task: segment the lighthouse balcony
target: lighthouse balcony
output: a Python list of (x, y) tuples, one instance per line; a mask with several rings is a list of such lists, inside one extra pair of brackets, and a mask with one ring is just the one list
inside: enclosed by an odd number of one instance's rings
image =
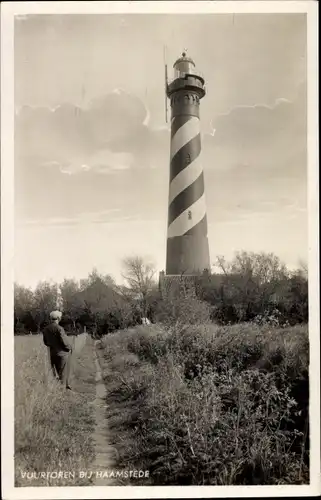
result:
[(179, 78), (175, 78), (169, 81), (167, 87), (167, 92), (168, 98), (175, 92), (181, 90), (185, 91), (186, 90), (190, 90), (197, 93), (202, 97), (205, 95), (205, 86), (203, 77), (197, 74), (187, 74), (184, 76), (180, 76)]

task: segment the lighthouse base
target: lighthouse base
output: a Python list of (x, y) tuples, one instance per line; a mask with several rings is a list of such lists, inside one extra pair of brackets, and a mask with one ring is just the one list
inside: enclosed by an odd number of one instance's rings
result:
[(200, 284), (199, 280), (203, 278), (207, 279), (210, 277), (210, 273), (208, 271), (204, 271), (201, 275), (165, 275), (163, 270), (159, 275), (159, 290), (163, 298), (191, 297), (197, 297), (197, 291)]
[(210, 261), (208, 239), (206, 236), (200, 237), (196, 237), (193, 235), (186, 235), (167, 239), (167, 252), (166, 275), (178, 275), (182, 276), (191, 275), (201, 275), (205, 270), (210, 271)]

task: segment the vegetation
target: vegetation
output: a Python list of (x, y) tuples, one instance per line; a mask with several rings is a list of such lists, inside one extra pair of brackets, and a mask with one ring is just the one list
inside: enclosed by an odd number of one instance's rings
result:
[[(111, 445), (118, 449), (118, 468), (150, 470), (150, 478), (141, 484), (166, 485), (249, 485), (307, 484), (309, 480), (309, 421), (308, 276), (306, 266), (290, 272), (275, 255), (240, 252), (228, 263), (220, 256), (216, 263), (218, 271), (195, 278), (192, 289), (187, 287), (184, 275), (177, 280), (182, 294), (177, 296), (168, 289), (158, 287), (154, 264), (139, 257), (128, 258), (123, 261), (125, 285), (118, 287), (111, 276), (99, 274), (95, 269), (85, 280), (65, 279), (61, 284), (42, 282), (34, 290), (15, 284), (15, 333), (39, 332), (47, 321), (50, 311), (56, 308), (60, 292), (64, 314), (63, 325), (67, 331), (79, 332), (86, 328), (93, 338), (101, 338), (99, 353), (108, 394), (107, 414)], [(94, 451), (89, 437), (93, 426), (91, 407), (83, 403), (90, 399), (94, 391), (93, 340), (87, 342), (77, 366), (80, 392), (86, 387), (88, 394), (65, 394), (47, 375), (46, 354), (38, 336), (16, 338), (16, 484), (23, 485), (19, 470), (49, 470), (55, 468), (70, 470), (90, 468)], [(154, 323), (146, 327), (141, 325), (144, 316)], [(70, 478), (58, 484), (71, 484)]]
[(43, 328), (48, 320), (50, 311), (56, 309), (59, 289), (64, 313), (61, 325), (68, 331), (83, 331), (84, 327), (95, 336), (100, 336), (115, 329), (124, 328), (137, 323), (140, 317), (137, 304), (122, 294), (121, 289), (118, 289), (110, 276), (102, 276), (95, 269), (87, 278), (78, 282), (72, 279), (65, 279), (60, 285), (46, 282), (40, 282), (34, 291), (15, 283), (15, 300), (14, 321), (16, 334), (37, 333)]
[[(92, 356), (92, 342), (90, 338), (81, 352), (81, 362), (75, 362), (74, 385), (78, 392), (66, 392), (52, 377), (49, 368), (46, 349), (43, 345), (39, 336), (16, 338), (15, 346), (15, 486), (43, 486), (88, 485), (89, 481), (78, 477), (78, 471), (89, 469), (94, 456), (94, 451), (91, 436), (94, 424), (92, 412), (92, 407), (88, 405), (95, 397), (95, 374)], [(34, 480), (24, 477), (27, 471), (31, 472), (62, 471), (75, 471), (75, 477), (57, 478), (38, 478)]]
[(152, 292), (155, 288), (155, 277), (156, 271), (155, 266), (152, 262), (146, 261), (141, 257), (137, 256), (124, 258), (123, 262), (124, 272), (123, 277), (126, 281), (126, 285), (122, 289), (123, 294), (127, 297), (136, 300), (140, 311), (143, 317), (147, 317), (151, 311), (151, 307), (150, 305)]
[(214, 321), (221, 324), (228, 324), (249, 321), (270, 322), (293, 325), (299, 323), (306, 323), (308, 319), (308, 273), (305, 264), (301, 263), (300, 268), (290, 272), (279, 258), (272, 254), (239, 252), (230, 263), (220, 256), (217, 260), (217, 266), (221, 273), (203, 277), (198, 282), (198, 297), (212, 305), (211, 317)]
[(246, 323), (232, 326), (215, 326), (210, 323), (204, 324), (182, 325), (178, 323), (174, 328), (156, 326), (136, 328), (116, 333), (104, 338), (100, 354), (105, 366), (104, 375), (108, 390), (108, 414), (112, 443), (119, 450), (119, 466), (140, 468), (150, 471), (150, 485), (241, 485), (301, 484), (309, 482), (308, 403), (308, 334), (306, 326), (279, 328)]
[(15, 285), (15, 333), (38, 332), (44, 324), (51, 310), (55, 308), (59, 289), (61, 295), (64, 314), (63, 322), (66, 329), (81, 330), (84, 326), (97, 337), (119, 329), (131, 327), (141, 323), (142, 317), (148, 317), (154, 322), (165, 321), (165, 316), (171, 323), (177, 314), (182, 317), (182, 307), (189, 309), (192, 314), (197, 301), (197, 312), (208, 317), (216, 324), (232, 324), (251, 321), (260, 324), (292, 325), (308, 322), (308, 277), (306, 267), (302, 264), (300, 269), (290, 272), (280, 260), (272, 254), (239, 252), (230, 263), (219, 257), (216, 262), (219, 272), (204, 275), (195, 280), (196, 297), (187, 292), (183, 301), (162, 294), (156, 281), (155, 266), (150, 262), (136, 256), (125, 259), (123, 263), (125, 286), (117, 286), (111, 276), (99, 274), (95, 269), (86, 279), (79, 281), (66, 279), (60, 284), (40, 282), (34, 291), (18, 284)]

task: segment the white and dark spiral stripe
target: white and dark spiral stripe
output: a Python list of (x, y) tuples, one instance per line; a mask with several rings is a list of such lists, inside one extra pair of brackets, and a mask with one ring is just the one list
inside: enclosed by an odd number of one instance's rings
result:
[(181, 115), (173, 118), (171, 129), (171, 154), (169, 199), (168, 224), (168, 238), (189, 235), (206, 235), (207, 231), (206, 210), (204, 188), (204, 178), (202, 166), (200, 161), (201, 145), (199, 117), (187, 115)]

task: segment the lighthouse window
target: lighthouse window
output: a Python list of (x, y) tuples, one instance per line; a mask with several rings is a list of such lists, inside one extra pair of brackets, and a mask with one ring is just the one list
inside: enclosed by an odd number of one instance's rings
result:
[(188, 212), (188, 219), (191, 220), (192, 218), (192, 213), (190, 209)]
[(184, 78), (186, 74), (193, 74), (194, 72), (194, 68), (191, 62), (189, 61), (184, 60), (184, 61), (177, 62), (175, 65), (175, 78)]
[(189, 153), (188, 153), (186, 157), (186, 165), (190, 164), (191, 162), (191, 157)]
[(179, 68), (175, 68), (174, 74), (174, 78), (184, 78), (185, 76), (185, 72), (181, 71)]

